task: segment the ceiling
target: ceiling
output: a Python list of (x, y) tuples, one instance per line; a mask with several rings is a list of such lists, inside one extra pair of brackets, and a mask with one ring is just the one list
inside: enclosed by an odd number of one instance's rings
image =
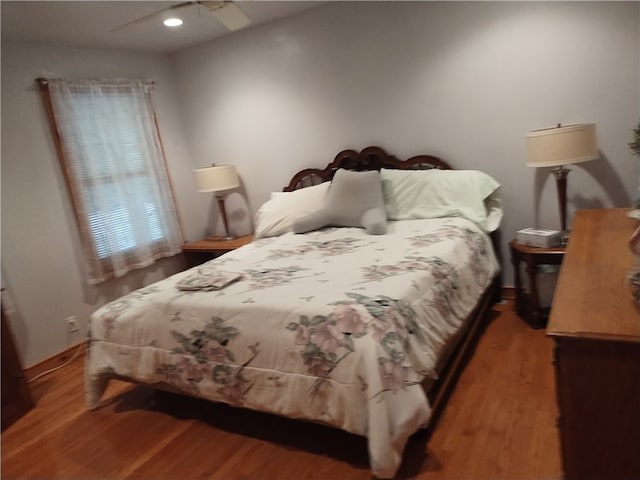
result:
[[(141, 51), (170, 53), (226, 35), (231, 34), (206, 7), (194, 4), (174, 11), (184, 22), (182, 26), (170, 29), (162, 24), (163, 13), (135, 24), (112, 30), (134, 20), (180, 3), (180, 0), (171, 2), (163, 1), (9, 1), (1, 0), (0, 6), (1, 29), (2, 41), (11, 40), (77, 47), (111, 48)], [(235, 2), (251, 20), (250, 28), (277, 19), (292, 15), (325, 3), (318, 1), (241, 1)]]

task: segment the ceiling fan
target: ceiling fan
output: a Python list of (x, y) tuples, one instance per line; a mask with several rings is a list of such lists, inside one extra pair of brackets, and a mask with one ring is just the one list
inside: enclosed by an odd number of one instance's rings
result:
[(188, 7), (194, 6), (198, 7), (202, 6), (214, 14), (219, 21), (230, 31), (236, 31), (250, 24), (250, 20), (235, 2), (226, 0), (224, 1), (206, 1), (188, 1), (172, 5), (147, 15), (143, 16), (119, 26), (110, 31), (113, 32), (122, 29), (131, 25), (141, 23), (155, 17), (158, 17), (167, 12), (173, 12)]

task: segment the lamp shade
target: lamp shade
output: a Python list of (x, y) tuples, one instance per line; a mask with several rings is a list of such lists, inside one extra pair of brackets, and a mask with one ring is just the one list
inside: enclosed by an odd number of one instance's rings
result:
[(197, 191), (202, 192), (221, 191), (233, 189), (239, 187), (239, 182), (235, 167), (232, 165), (214, 165), (214, 166), (197, 169), (194, 169), (196, 176)]
[(536, 167), (551, 167), (598, 159), (595, 124), (591, 123), (572, 125), (562, 126), (529, 132), (526, 138), (527, 166)]

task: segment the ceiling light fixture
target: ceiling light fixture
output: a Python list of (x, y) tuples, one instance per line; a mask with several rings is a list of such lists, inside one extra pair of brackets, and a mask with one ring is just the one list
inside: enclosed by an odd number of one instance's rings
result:
[(168, 18), (163, 21), (163, 24), (168, 27), (176, 27), (182, 25), (183, 21), (181, 19), (177, 18)]

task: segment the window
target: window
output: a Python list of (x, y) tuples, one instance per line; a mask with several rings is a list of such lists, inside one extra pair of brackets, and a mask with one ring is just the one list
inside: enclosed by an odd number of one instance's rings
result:
[(135, 80), (91, 80), (39, 79), (60, 160), (66, 179), (79, 228), (86, 259), (89, 283), (96, 283), (122, 275), (133, 269), (148, 266), (157, 259), (179, 253), (182, 240), (177, 216), (150, 97), (152, 83)]

